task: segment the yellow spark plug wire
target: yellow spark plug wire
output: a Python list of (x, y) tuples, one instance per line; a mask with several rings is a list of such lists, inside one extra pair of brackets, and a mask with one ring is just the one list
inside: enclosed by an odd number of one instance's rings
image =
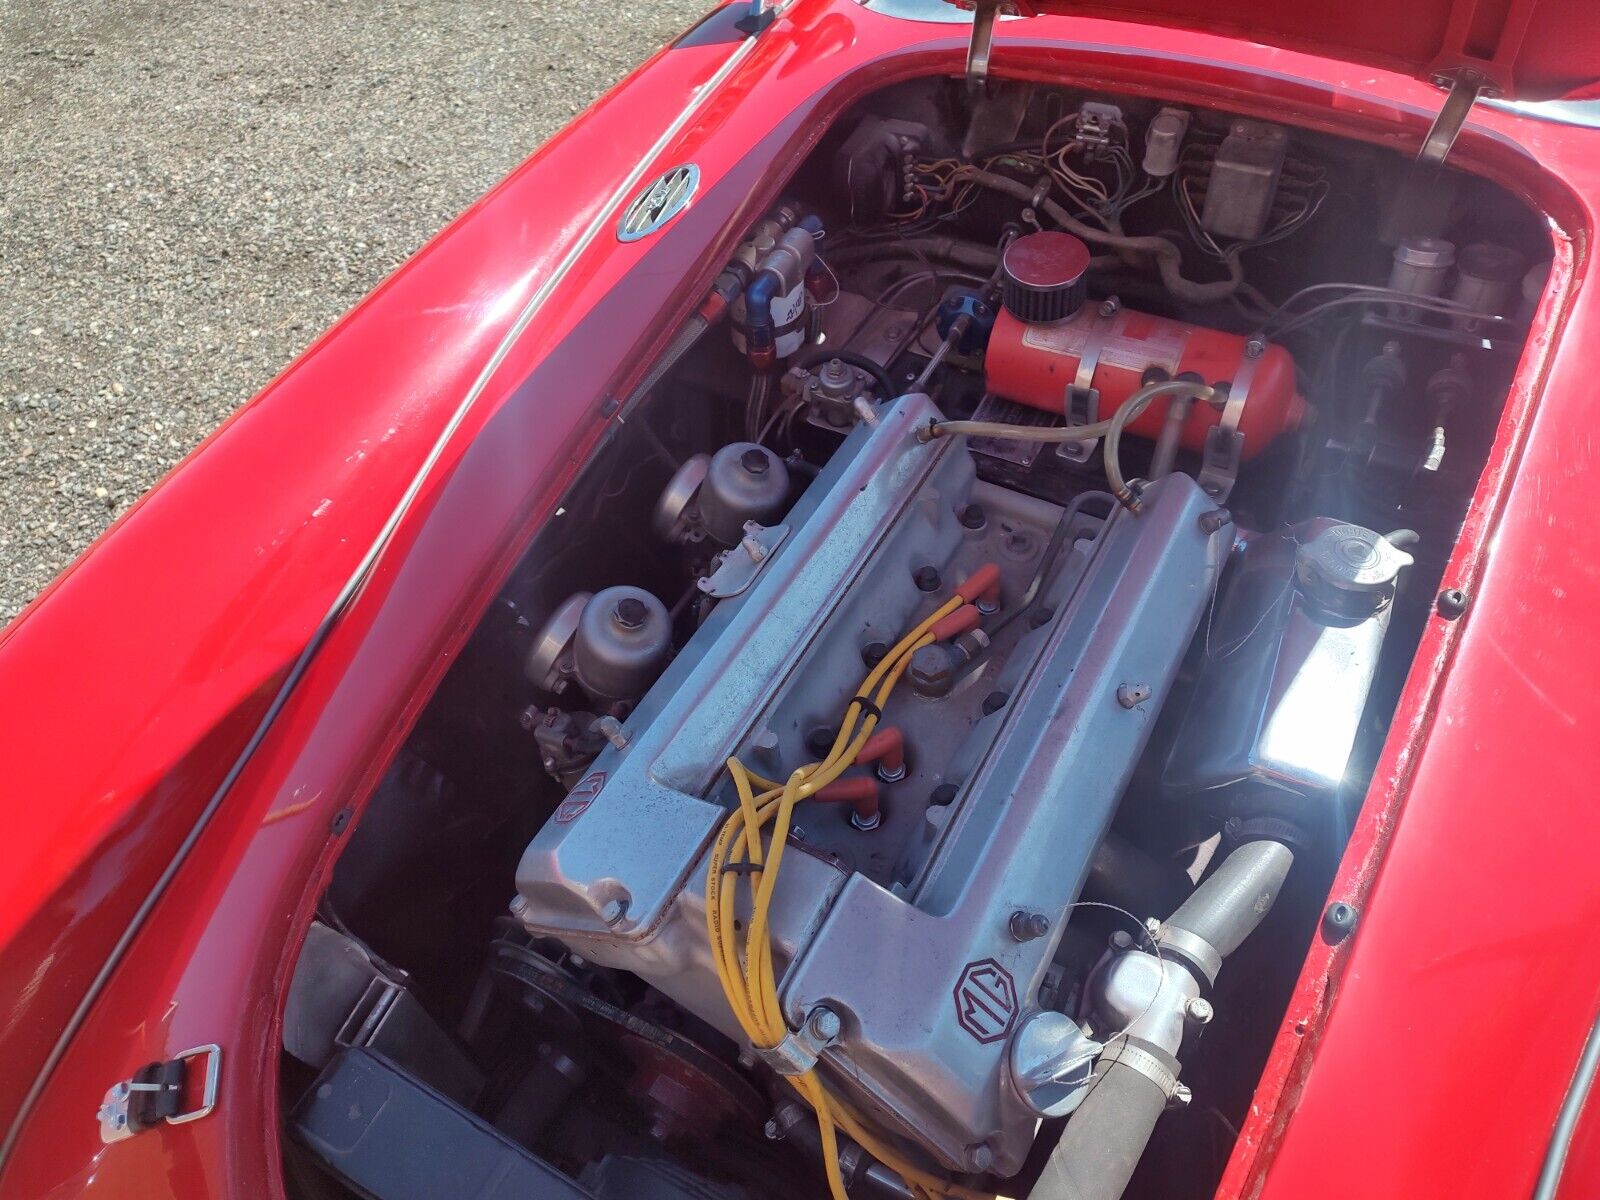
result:
[[(706, 881), (707, 933), (718, 977), (734, 1015), (753, 1046), (766, 1049), (778, 1046), (789, 1033), (781, 1008), (773, 965), (769, 926), (771, 901), (795, 805), (834, 781), (854, 762), (916, 650), (935, 641), (934, 626), (968, 602), (977, 573), (955, 595), (903, 636), (869, 673), (850, 700), (832, 747), (821, 761), (800, 767), (782, 784), (755, 774), (734, 757), (726, 763), (740, 802), (723, 825), (712, 848)], [(913, 1165), (844, 1101), (830, 1094), (814, 1069), (788, 1080), (817, 1116), (828, 1183), (834, 1200), (849, 1200), (838, 1161), (837, 1131), (841, 1129), (874, 1157), (898, 1173), (918, 1196), (982, 1200), (983, 1194), (960, 1186)], [(736, 891), (739, 878), (746, 878), (751, 891), (751, 917), (745, 933), (742, 958), (737, 936)], [(987, 580), (998, 580), (991, 566)]]

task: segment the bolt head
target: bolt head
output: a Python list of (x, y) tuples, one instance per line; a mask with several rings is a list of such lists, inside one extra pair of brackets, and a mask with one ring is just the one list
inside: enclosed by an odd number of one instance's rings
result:
[(770, 470), (770, 463), (766, 454), (758, 448), (751, 448), (741, 455), (740, 464), (747, 473), (754, 475), (764, 475)]
[(1187, 1019), (1198, 1025), (1206, 1025), (1214, 1018), (1214, 1009), (1210, 1002), (1200, 996), (1190, 1000), (1186, 1006), (1185, 1015)]
[(986, 1172), (992, 1168), (994, 1161), (994, 1153), (986, 1143), (978, 1142), (969, 1147), (966, 1156), (966, 1165), (969, 1171), (977, 1173)]
[(842, 1024), (837, 1012), (822, 1006), (811, 1013), (809, 1020), (813, 1033), (818, 1037), (826, 1041), (831, 1041), (841, 1034)]

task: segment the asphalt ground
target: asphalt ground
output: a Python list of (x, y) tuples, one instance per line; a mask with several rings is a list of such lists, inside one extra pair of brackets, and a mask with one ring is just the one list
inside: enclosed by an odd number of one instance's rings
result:
[(12, 616), (121, 512), (360, 297), (631, 67), (702, 14), (710, 0), (625, 0), (604, 5), (448, 0), (177, 0), (173, 2), (0, 0), (0, 624)]

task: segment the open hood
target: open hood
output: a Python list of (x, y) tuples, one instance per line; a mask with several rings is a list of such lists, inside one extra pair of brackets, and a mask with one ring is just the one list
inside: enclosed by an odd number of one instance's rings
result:
[[(1464, 74), (1474, 73), (1483, 83), (1479, 94), (1526, 101), (1600, 96), (1600, 26), (1593, 0), (1228, 0), (1133, 0), (1083, 3), (1076, 0), (1002, 0), (1001, 11), (1032, 15), (1045, 13), (1130, 21), (1232, 36), (1410, 74), (1443, 85), (1453, 84)], [(957, 0), (962, 8), (974, 8), (973, 0)]]

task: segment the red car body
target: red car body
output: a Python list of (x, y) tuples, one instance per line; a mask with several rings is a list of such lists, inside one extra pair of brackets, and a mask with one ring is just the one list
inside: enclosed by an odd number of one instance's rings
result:
[[(10, 794), (0, 894), (0, 1127), (8, 1128), (0, 1196), (231, 1197), (281, 1196), (276, 1080), (282, 999), (300, 941), (344, 835), (456, 651), (588, 452), (606, 435), (612, 406), (661, 346), (830, 120), (867, 91), (914, 75), (959, 73), (968, 45), (965, 25), (895, 18), (846, 0), (800, 0), (755, 39), (724, 8), (640, 68), (403, 266), (134, 507), (0, 636), (0, 735)], [(1600, 530), (1591, 350), (1600, 322), (1590, 248), (1600, 209), (1600, 131), (1478, 105), (1451, 160), (1516, 192), (1549, 217), (1555, 265), (1446, 584), (1471, 597), (1465, 616), (1430, 622), (1334, 890), (1361, 913), (1354, 938), (1312, 948), (1219, 1194), (1254, 1197), (1507, 1197), (1530, 1193), (1600, 997), (1582, 933), (1600, 919), (1599, 806), (1593, 800), (1600, 704), (1588, 685), (1600, 667)], [(1211, 104), (1406, 149), (1420, 145), (1443, 95), (1413, 73), (1445, 50), (1534, 95), (1571, 88), (1561, 68), (1584, 48), (1533, 37), (1484, 53), (1474, 5), (1442, 5), (1434, 29), (1377, 56), (1379, 6), (1359, 6), (1330, 41), (1327, 12), (1286, 31), (1278, 6), (1233, 5), (1231, 26), (1274, 28), (1273, 46), (1197, 29), (1180, 5), (1154, 4), (1149, 23), (1054, 14), (1000, 24), (992, 71)], [(217, 1107), (206, 1119), (103, 1146), (94, 1115), (106, 1088), (143, 1065), (207, 1043), (222, 1046)], [(656, 169), (692, 159), (703, 173), (696, 201), (656, 238), (625, 244), (608, 233), (619, 202)], [(1573, 1145), (1562, 1196), (1600, 1191), (1600, 1134), (1586, 1121)], [(1506, 27), (1542, 31), (1532, 4), (1511, 4)]]

